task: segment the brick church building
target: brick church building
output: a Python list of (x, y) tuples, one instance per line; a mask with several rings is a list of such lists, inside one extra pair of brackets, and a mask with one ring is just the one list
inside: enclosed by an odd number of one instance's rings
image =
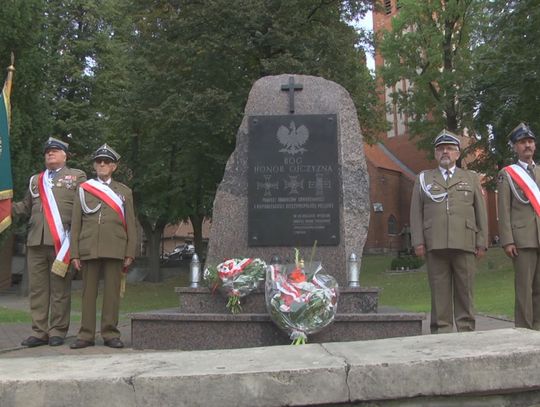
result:
[[(370, 181), (370, 189), (371, 209), (369, 229), (364, 251), (366, 253), (396, 252), (406, 248), (409, 221), (410, 201), (415, 178), (420, 171), (436, 167), (437, 163), (429, 156), (429, 152), (417, 148), (414, 141), (410, 141), (407, 129), (408, 118), (399, 112), (390, 95), (396, 91), (397, 85), (405, 92), (407, 88), (407, 83), (404, 79), (391, 88), (387, 88), (381, 93), (381, 97), (388, 108), (386, 120), (391, 124), (391, 128), (385, 133), (379, 135), (379, 142), (372, 146), (365, 145), (365, 154)], [(383, 29), (391, 30), (391, 21), (398, 11), (399, 0), (381, 0), (382, 7), (373, 13), (373, 29), (375, 33)], [(496, 192), (484, 191), (489, 221), (489, 238), (492, 242), (497, 232)], [(384, 61), (380, 53), (376, 49), (375, 62), (376, 67), (382, 66)], [(461, 137), (463, 145), (467, 145), (470, 140), (466, 137)], [(471, 157), (466, 157), (463, 161), (464, 168)]]

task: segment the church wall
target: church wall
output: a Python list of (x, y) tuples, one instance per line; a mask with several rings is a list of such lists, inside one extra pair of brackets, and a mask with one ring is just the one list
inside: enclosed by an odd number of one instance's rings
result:
[[(401, 232), (409, 218), (410, 198), (412, 190), (412, 180), (407, 179), (398, 172), (382, 168), (378, 168), (368, 161), (368, 172), (370, 179), (370, 198), (371, 202), (369, 230), (366, 243), (364, 247), (364, 253), (375, 253), (396, 252), (404, 248), (404, 240)], [(391, 219), (396, 220), (393, 223)]]

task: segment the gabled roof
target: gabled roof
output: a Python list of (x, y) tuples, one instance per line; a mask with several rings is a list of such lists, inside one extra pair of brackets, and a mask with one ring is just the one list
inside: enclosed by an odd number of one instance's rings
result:
[(402, 173), (405, 177), (414, 180), (415, 176), (415, 173), (401, 161), (381, 143), (378, 143), (374, 145), (370, 145), (364, 144), (364, 148), (366, 159), (377, 168), (382, 168)]

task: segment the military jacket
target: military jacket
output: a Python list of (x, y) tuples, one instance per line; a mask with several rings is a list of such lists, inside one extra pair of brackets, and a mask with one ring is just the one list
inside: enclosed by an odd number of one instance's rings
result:
[[(38, 188), (39, 174), (36, 174), (30, 178), (28, 192), (23, 200), (12, 204), (12, 211), (14, 215), (25, 216), (30, 216), (27, 242), (27, 246), (50, 245), (55, 245), (48, 224), (45, 219), (41, 199)], [(65, 167), (56, 172), (52, 180), (53, 184), (52, 191), (56, 201), (61, 219), (65, 230), (69, 230), (71, 222), (73, 203), (78, 185), (86, 180), (86, 174), (81, 170)]]
[(413, 246), (424, 245), (428, 251), (436, 249), (457, 249), (474, 253), (477, 247), (487, 247), (487, 232), (488, 228), (487, 213), (479, 178), (475, 172), (456, 168), (454, 174), (447, 183), (438, 168), (424, 172), (425, 189), (433, 195), (448, 193), (444, 199), (432, 200), (421, 187), (418, 175), (416, 179), (411, 200), (410, 218), (411, 222), (411, 236)]
[[(515, 244), (517, 248), (535, 248), (540, 247), (540, 220), (530, 203), (522, 203), (528, 200), (523, 192), (515, 182), (514, 185), (518, 197), (515, 196), (510, 186), (509, 179), (504, 169), (499, 172), (498, 181), (498, 206), (500, 242), (503, 247), (509, 244)], [(537, 165), (534, 170), (537, 186), (540, 179), (540, 169)]]
[[(71, 247), (71, 258), (78, 258), (82, 260), (88, 260), (100, 258), (108, 258), (123, 259), (127, 257), (135, 258), (137, 236), (136, 231), (136, 223), (133, 204), (132, 191), (124, 184), (111, 180), (109, 187), (122, 199), (124, 206), (124, 213), (127, 229), (126, 230), (119, 216), (112, 208), (95, 196), (82, 190), (85, 203), (81, 203), (79, 192), (74, 203), (72, 220)], [(91, 210), (100, 207), (95, 213), (87, 213), (83, 210), (84, 204)]]

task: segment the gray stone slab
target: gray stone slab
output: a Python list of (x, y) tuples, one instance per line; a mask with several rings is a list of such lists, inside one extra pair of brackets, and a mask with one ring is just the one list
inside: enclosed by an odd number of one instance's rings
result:
[(504, 329), (481, 332), (448, 334), (358, 342), (334, 343), (213, 351), (183, 352), (155, 352), (94, 356), (32, 357), (0, 360), (0, 403), (2, 407), (133, 406), (306, 406), (310, 405), (379, 406), (536, 406), (540, 400), (540, 332), (522, 329)]
[[(194, 314), (180, 313), (175, 309), (170, 309), (143, 313), (132, 314), (132, 345), (134, 349), (179, 349), (186, 350), (219, 349), (278, 345), (291, 343), (288, 335), (275, 325), (268, 314)], [(309, 336), (309, 342), (316, 343), (339, 341), (350, 341), (374, 339), (390, 337), (420, 335), (422, 331), (422, 322), (424, 314), (403, 313), (391, 314), (375, 314), (338, 314), (333, 323), (320, 332)]]
[(417, 397), (477, 394), (501, 394), (509, 392), (526, 392), (540, 389), (540, 332), (523, 329), (504, 329), (490, 331), (446, 334), (349, 343), (333, 343), (323, 345), (331, 354), (344, 357), (349, 365), (348, 381), (351, 400), (391, 400)]
[[(217, 291), (213, 293), (206, 287), (195, 288), (183, 287), (176, 287), (175, 290), (179, 297), (179, 311), (183, 313), (231, 313), (226, 307), (227, 298)], [(339, 290), (338, 312), (341, 314), (352, 313), (377, 313), (378, 303), (379, 288), (358, 288), (344, 287)], [(258, 290), (241, 299), (242, 313), (267, 313), (264, 290)]]
[(316, 401), (322, 403), (334, 403), (349, 399), (346, 383), (346, 366), (342, 358), (330, 355), (318, 345), (305, 345), (299, 353), (298, 348), (292, 346), (221, 351), (152, 353), (144, 354), (116, 355), (105, 357), (23, 358), (2, 361), (0, 365), (0, 398), (3, 407), (71, 406), (261, 406), (308, 405)]

